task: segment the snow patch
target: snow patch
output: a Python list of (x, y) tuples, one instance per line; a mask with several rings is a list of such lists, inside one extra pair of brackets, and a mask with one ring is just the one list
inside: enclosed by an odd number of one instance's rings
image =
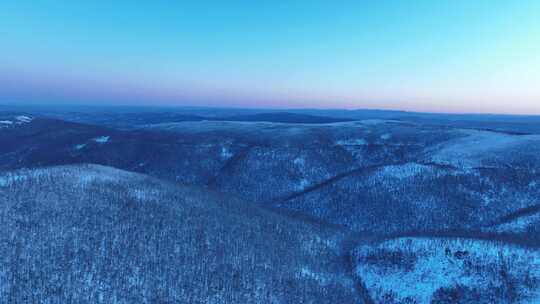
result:
[(326, 285), (327, 283), (327, 279), (322, 275), (313, 271), (307, 267), (306, 268), (305, 266), (300, 269), (300, 277), (314, 280), (318, 282), (318, 283), (322, 285)]
[(79, 177), (79, 182), (81, 186), (86, 186), (94, 182), (114, 182), (118, 181), (122, 174), (126, 174), (119, 171), (110, 170), (109, 168), (103, 168), (98, 171), (83, 171), (75, 176)]
[(296, 185), (296, 190), (300, 190), (299, 191), (306, 189), (310, 184), (310, 183), (307, 179), (303, 178), (299, 180), (299, 182), (297, 186)]
[(520, 293), (525, 297), (535, 297), (537, 292), (535, 287), (529, 287), (526, 282), (527, 278), (534, 280), (540, 279), (540, 253), (534, 250), (492, 242), (476, 240), (451, 239), (402, 238), (387, 241), (375, 246), (364, 245), (356, 249), (356, 254), (359, 262), (356, 268), (357, 275), (361, 277), (376, 302), (384, 302), (387, 297), (394, 297), (395, 303), (402, 303), (408, 299), (412, 303), (431, 303), (434, 293), (441, 288), (454, 288), (458, 285), (466, 286), (474, 290), (491, 293), (500, 285), (502, 280), (500, 274), (504, 272), (520, 289)]
[(14, 172), (8, 172), (0, 175), (0, 187), (8, 187), (13, 185), (13, 184), (29, 180), (32, 178), (39, 178), (46, 175), (47, 173), (46, 169), (34, 169), (30, 171), (26, 169), (22, 169)]
[(229, 149), (225, 147), (221, 147), (221, 157), (224, 159), (228, 159), (232, 157), (233, 155), (233, 154)]
[(151, 189), (134, 189), (130, 191), (130, 196), (131, 196), (135, 199), (142, 202), (149, 201), (153, 198), (159, 197), (159, 191)]
[(27, 179), (27, 176), (8, 173), (9, 174), (7, 174), (0, 176), (0, 187), (6, 187), (10, 186), (15, 183), (18, 182), (22, 181)]
[(22, 116), (18, 116), (17, 115), (16, 120), (20, 122), (27, 123), (31, 122), (33, 120), (32, 118), (27, 116), (21, 115)]
[(296, 157), (293, 161), (294, 164), (298, 166), (303, 167), (305, 166), (305, 159), (302, 157)]
[(432, 161), (439, 163), (450, 164), (466, 168), (476, 167), (481, 165), (482, 160), (488, 157), (497, 155), (497, 153), (513, 146), (524, 143), (535, 144), (540, 144), (540, 135), (523, 135), (519, 136), (499, 133), (495, 132), (479, 130), (469, 130), (468, 129), (458, 131), (464, 136), (450, 141), (438, 146), (438, 150), (433, 152)]
[(109, 142), (110, 138), (110, 136), (100, 136), (102, 137), (98, 137), (93, 139), (95, 142), (103, 144)]
[(33, 119), (27, 116), (17, 116), (10, 120), (4, 118), (3, 120), (0, 120), (0, 128), (5, 127), (16, 125), (20, 125), (28, 123), (32, 121)]
[(75, 146), (74, 149), (76, 150), (80, 150), (86, 147), (86, 144), (79, 144)]

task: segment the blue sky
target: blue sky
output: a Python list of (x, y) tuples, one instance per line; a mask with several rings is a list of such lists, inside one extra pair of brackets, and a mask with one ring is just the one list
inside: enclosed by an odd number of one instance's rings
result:
[(540, 114), (540, 0), (483, 0), (289, 1), (78, 1), (0, 1), (0, 103), (20, 102), (47, 103), (200, 105), (207, 106), (356, 108), (372, 108), (446, 112), (480, 112)]

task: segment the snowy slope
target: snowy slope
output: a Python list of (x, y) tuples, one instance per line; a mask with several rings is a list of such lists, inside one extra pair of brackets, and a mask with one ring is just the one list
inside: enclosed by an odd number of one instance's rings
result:
[(342, 263), (339, 245), (341, 233), (313, 224), (309, 224), (206, 191), (169, 184), (141, 175), (95, 165), (81, 165), (16, 171), (0, 175), (0, 229), (5, 232), (0, 237), (0, 297), (10, 303), (219, 303), (359, 303), (359, 297), (353, 281)]
[(401, 238), (386, 241), (374, 246), (359, 246), (355, 254), (357, 263), (356, 272), (364, 281), (373, 299), (378, 303), (536, 303), (540, 298), (540, 252), (534, 248), (526, 248), (508, 244), (470, 239)]

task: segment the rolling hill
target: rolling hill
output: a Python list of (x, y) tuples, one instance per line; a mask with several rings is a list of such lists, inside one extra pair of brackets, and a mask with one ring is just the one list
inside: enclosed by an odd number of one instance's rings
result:
[(16, 171), (0, 174), (0, 229), (6, 232), (0, 238), (0, 297), (10, 303), (68, 303), (179, 303), (360, 303), (359, 288), (343, 262), (341, 247), (344, 233), (277, 214), (273, 212), (195, 188), (181, 187), (141, 175), (95, 165), (79, 165)]

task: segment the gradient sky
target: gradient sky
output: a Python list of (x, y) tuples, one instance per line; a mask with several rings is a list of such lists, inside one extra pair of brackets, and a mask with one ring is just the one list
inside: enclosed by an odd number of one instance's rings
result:
[(2, 0), (0, 6), (0, 103), (56, 103), (180, 105), (295, 108), (305, 107), (326, 108), (372, 108), (443, 112), (475, 112), (540, 114), (540, 0), (458, 0), (252, 1), (102, 1)]

